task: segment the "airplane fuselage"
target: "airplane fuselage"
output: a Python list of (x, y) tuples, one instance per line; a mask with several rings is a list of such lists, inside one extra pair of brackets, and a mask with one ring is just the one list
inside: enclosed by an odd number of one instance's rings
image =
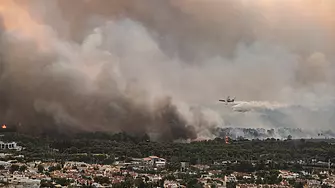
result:
[(228, 103), (232, 103), (236, 100), (232, 99), (234, 100), (224, 100), (222, 99), (218, 101)]

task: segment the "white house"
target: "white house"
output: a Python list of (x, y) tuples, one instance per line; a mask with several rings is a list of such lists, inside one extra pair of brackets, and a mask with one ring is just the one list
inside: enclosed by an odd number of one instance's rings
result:
[(160, 158), (156, 156), (148, 156), (150, 157), (143, 158), (143, 160), (144, 164), (158, 167), (164, 167), (166, 164), (166, 160), (162, 158)]
[(0, 141), (0, 149), (2, 150), (7, 149), (11, 149), (20, 150), (23, 148), (20, 146), (18, 146), (16, 142), (12, 142), (6, 143), (2, 141)]

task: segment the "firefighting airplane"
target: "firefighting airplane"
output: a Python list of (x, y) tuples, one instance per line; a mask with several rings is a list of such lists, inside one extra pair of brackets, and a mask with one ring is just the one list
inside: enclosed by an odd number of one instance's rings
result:
[(223, 102), (226, 104), (224, 105), (228, 105), (232, 107), (233, 111), (244, 113), (247, 112), (252, 111), (252, 108), (248, 108), (247, 106), (247, 108), (243, 107), (243, 104), (246, 102), (239, 101), (235, 101), (236, 96), (232, 99), (231, 100), (229, 95), (227, 98), (228, 99), (221, 99), (218, 101)]
[(218, 100), (221, 102), (223, 102), (227, 105), (229, 103), (234, 103), (236, 97), (235, 97), (232, 99), (231, 100), (229, 95), (226, 100), (222, 99)]

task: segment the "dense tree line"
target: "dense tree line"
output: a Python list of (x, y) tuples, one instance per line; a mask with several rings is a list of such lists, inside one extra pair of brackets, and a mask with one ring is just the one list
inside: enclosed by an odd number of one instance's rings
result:
[(147, 157), (145, 156), (156, 155), (167, 159), (172, 165), (181, 161), (187, 161), (193, 164), (199, 163), (206, 164), (228, 160), (233, 161), (263, 161), (270, 160), (279, 162), (281, 161), (285, 162), (302, 159), (305, 160), (317, 159), (318, 160), (335, 162), (335, 145), (325, 142), (313, 142), (305, 140), (278, 140), (274, 139), (258, 140), (248, 140), (244, 139), (236, 140), (231, 140), (227, 145), (224, 139), (218, 138), (212, 140), (187, 143), (159, 142), (154, 142), (150, 141), (148, 136), (138, 137), (131, 136), (124, 133), (113, 134), (97, 132), (99, 133), (92, 133), (80, 134), (70, 138), (35, 137), (16, 133), (8, 133), (1, 139), (5, 141), (16, 141), (20, 145), (27, 147), (24, 151), (25, 156), (33, 160), (37, 158), (48, 159), (56, 158), (57, 159), (68, 159), (79, 160), (87, 162), (112, 163), (115, 156), (121, 159)]

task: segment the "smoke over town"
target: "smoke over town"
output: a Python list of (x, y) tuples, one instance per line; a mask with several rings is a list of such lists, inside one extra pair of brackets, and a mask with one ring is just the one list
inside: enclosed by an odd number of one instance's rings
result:
[[(216, 1), (188, 0), (124, 0), (120, 1), (100, 0), (57, 0), (53, 1), (35, 0), (9, 0), (0, 2), (1, 33), (0, 44), (1, 61), (0, 90), (0, 121), (20, 125), (20, 130), (36, 134), (48, 132), (71, 133), (81, 131), (123, 131), (139, 135), (147, 133), (154, 139), (165, 140), (209, 138), (217, 127), (233, 126), (240, 127), (294, 127), (306, 129), (320, 128), (333, 129), (332, 120), (335, 109), (332, 97), (335, 93), (334, 61), (335, 41), (335, 3), (331, 0), (264, 0), (250, 1), (246, 0)], [(257, 108), (252, 112), (242, 114), (226, 108), (224, 104), (217, 103), (218, 98), (235, 95), (239, 100), (255, 102), (247, 103), (248, 108)], [(271, 107), (272, 101), (286, 105), (275, 108)]]

